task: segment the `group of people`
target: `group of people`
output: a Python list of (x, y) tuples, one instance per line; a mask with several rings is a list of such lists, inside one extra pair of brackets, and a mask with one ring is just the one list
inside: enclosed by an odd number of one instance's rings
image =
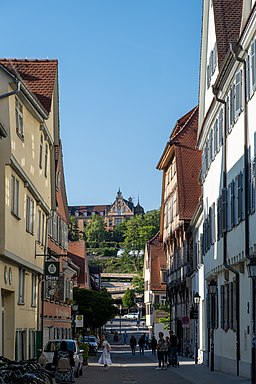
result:
[[(175, 336), (172, 330), (171, 330), (165, 339), (163, 332), (159, 332), (159, 337), (158, 341), (154, 335), (153, 335), (150, 342), (152, 353), (154, 356), (157, 352), (158, 361), (158, 365), (157, 369), (164, 369), (168, 366), (172, 365), (173, 366), (178, 366), (177, 351), (179, 341), (176, 335)], [(139, 337), (138, 344), (136, 339), (133, 334), (130, 339), (130, 346), (132, 351), (132, 355), (136, 355), (135, 354), (137, 343), (139, 347), (139, 351), (140, 355), (144, 355), (144, 350), (149, 343), (149, 339), (145, 340), (148, 335), (144, 334)]]
[[(159, 332), (158, 342), (153, 334), (151, 342), (152, 355), (157, 351), (158, 363), (158, 367), (155, 369), (165, 369), (169, 365), (177, 366), (178, 363), (177, 358), (177, 350), (179, 341), (176, 335), (174, 335), (173, 331), (169, 331), (169, 335), (165, 339), (163, 332)], [(75, 363), (74, 361), (73, 352), (67, 349), (67, 343), (64, 339), (60, 345), (60, 349), (54, 353), (53, 361), (53, 365), (55, 368), (55, 379), (56, 383), (75, 383), (74, 370)], [(102, 342), (102, 353), (98, 361), (99, 363), (103, 365), (106, 371), (112, 363), (110, 354), (111, 346), (103, 335)], [(145, 346), (148, 346), (149, 341), (148, 339), (148, 335), (144, 334), (140, 336), (138, 342), (140, 355), (144, 355)], [(133, 334), (129, 341), (133, 356), (135, 354), (137, 343), (136, 339)]]
[[(149, 338), (148, 334), (143, 333), (145, 334), (141, 335), (139, 339), (138, 340), (139, 351), (140, 355), (144, 355), (144, 350), (149, 348)], [(134, 356), (136, 350), (137, 342), (136, 338), (132, 335), (129, 342), (131, 347), (132, 353)]]
[(179, 341), (176, 335), (175, 336), (172, 330), (171, 330), (166, 338), (164, 338), (164, 336), (163, 332), (159, 332), (159, 339), (156, 346), (158, 361), (158, 367), (155, 369), (164, 369), (170, 365), (174, 366), (178, 366), (177, 351)]

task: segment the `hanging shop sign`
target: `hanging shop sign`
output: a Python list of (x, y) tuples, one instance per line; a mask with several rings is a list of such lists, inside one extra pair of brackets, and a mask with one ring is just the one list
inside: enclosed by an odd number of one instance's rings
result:
[(59, 262), (51, 261), (46, 261), (45, 264), (45, 281), (58, 281), (59, 279), (59, 270), (60, 270), (59, 266)]

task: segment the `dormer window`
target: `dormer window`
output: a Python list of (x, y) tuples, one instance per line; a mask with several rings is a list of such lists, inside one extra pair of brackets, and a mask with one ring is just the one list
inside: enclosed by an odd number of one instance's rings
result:
[(216, 69), (217, 63), (217, 52), (216, 45), (215, 43), (214, 48), (210, 53), (209, 60), (207, 67), (207, 88), (209, 88), (211, 84), (211, 80), (213, 75), (214, 75)]

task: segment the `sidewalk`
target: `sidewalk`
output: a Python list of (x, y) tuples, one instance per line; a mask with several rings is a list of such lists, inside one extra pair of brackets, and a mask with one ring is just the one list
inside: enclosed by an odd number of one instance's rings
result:
[(137, 349), (136, 355), (132, 357), (129, 345), (116, 344), (112, 346), (111, 353), (113, 364), (108, 371), (104, 371), (103, 367), (98, 364), (100, 353), (95, 356), (90, 356), (88, 366), (84, 367), (83, 374), (76, 382), (78, 384), (83, 384), (87, 382), (91, 384), (146, 384), (150, 383), (154, 384), (161, 381), (161, 384), (171, 384), (169, 383), (181, 384), (250, 384), (252, 380), (239, 377), (235, 375), (227, 374), (216, 371), (211, 372), (209, 367), (204, 365), (195, 365), (194, 360), (187, 358), (179, 357), (180, 368), (171, 367), (165, 370), (154, 370), (157, 366), (157, 357), (151, 354), (151, 351), (145, 351), (144, 355), (140, 356)]

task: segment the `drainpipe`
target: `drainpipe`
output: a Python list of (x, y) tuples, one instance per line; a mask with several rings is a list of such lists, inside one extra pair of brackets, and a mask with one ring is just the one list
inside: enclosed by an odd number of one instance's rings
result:
[(20, 91), (20, 87), (21, 85), (20, 81), (15, 80), (17, 81), (15, 81), (17, 87), (16, 90), (14, 90), (10, 92), (6, 93), (2, 95), (0, 95), (0, 99), (1, 99), (12, 96), (12, 95), (16, 94)]
[[(223, 234), (223, 266), (230, 271), (235, 274), (236, 284), (236, 320), (237, 324), (236, 341), (236, 373), (239, 377), (239, 372), (240, 350), (240, 294), (240, 276), (238, 271), (227, 263), (227, 230)], [(226, 139), (227, 135), (226, 112), (226, 101), (217, 97), (218, 89), (213, 87), (213, 91), (216, 101), (224, 105), (223, 133), (223, 187), (226, 191), (227, 183), (227, 141)]]

